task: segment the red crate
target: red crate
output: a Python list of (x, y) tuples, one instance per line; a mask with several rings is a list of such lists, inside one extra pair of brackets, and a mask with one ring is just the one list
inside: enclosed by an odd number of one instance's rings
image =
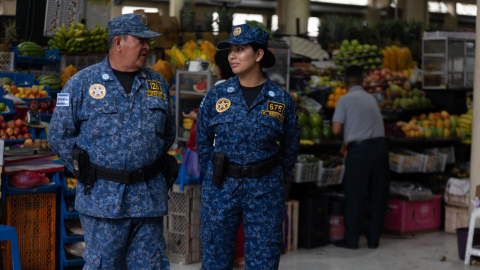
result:
[(441, 222), (441, 195), (434, 195), (434, 198), (429, 200), (413, 201), (407, 201), (395, 199), (390, 199), (389, 202), (383, 229), (393, 232), (403, 234), (417, 233), (438, 230)]

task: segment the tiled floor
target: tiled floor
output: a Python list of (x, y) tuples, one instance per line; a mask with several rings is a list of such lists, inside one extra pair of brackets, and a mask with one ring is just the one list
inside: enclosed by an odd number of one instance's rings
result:
[[(329, 245), (325, 247), (309, 250), (301, 249), (282, 255), (280, 263), (280, 270), (317, 270), (321, 269), (330, 270), (347, 270), (351, 269), (360, 270), (411, 270), (415, 269), (428, 270), (439, 270), (480, 269), (480, 267), (474, 266), (465, 266), (458, 256), (457, 241), (456, 235), (437, 232), (403, 238), (390, 235), (382, 236), (380, 248), (373, 250), (367, 248), (365, 238), (361, 238), (359, 250), (348, 250)], [(171, 270), (197, 270), (201, 267), (200, 263), (189, 265), (180, 265), (172, 263)], [(446, 261), (441, 261), (444, 256)]]

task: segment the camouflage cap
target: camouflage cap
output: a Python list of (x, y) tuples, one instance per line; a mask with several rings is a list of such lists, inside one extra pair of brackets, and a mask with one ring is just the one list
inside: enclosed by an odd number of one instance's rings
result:
[(122, 35), (126, 34), (142, 38), (152, 38), (162, 36), (161, 34), (149, 30), (148, 25), (148, 19), (146, 15), (136, 14), (123, 14), (115, 17), (111, 19), (108, 23), (108, 36), (115, 36)]
[(231, 35), (229, 39), (222, 41), (217, 44), (217, 49), (224, 49), (229, 48), (230, 44), (241, 45), (250, 43), (255, 42), (259, 44), (264, 45), (268, 47), (268, 42), (270, 34), (264, 31), (259, 28), (251, 26), (246, 24), (241, 24), (243, 25), (233, 26)]

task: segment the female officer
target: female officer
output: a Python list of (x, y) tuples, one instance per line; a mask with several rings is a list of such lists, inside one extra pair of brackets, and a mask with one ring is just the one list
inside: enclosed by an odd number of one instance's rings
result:
[(242, 213), (245, 235), (245, 269), (278, 269), (282, 234), (282, 224), (285, 212), (284, 197), (284, 177), (290, 173), (296, 161), (299, 145), (299, 127), (296, 121), (296, 106), (288, 93), (273, 83), (261, 69), (275, 65), (275, 57), (268, 49), (269, 34), (261, 29), (246, 25), (233, 26), (231, 38), (219, 43), (217, 49), (230, 48), (229, 62), (236, 77), (212, 88), (208, 93), (200, 106), (197, 124), (197, 149), (201, 168), (205, 175), (202, 188), (201, 225), (202, 250), (203, 254), (202, 270), (233, 269), (235, 250), (235, 240)]

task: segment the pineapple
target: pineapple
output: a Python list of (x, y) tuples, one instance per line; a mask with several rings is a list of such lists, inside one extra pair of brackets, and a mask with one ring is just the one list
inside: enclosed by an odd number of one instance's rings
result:
[(7, 23), (4, 23), (4, 31), (3, 42), (4, 43), (0, 44), (0, 52), (9, 52), (11, 51), (10, 46), (11, 41), (13, 41), (17, 36), (17, 28), (15, 22), (8, 21)]
[(232, 30), (233, 24), (233, 12), (225, 7), (223, 7), (217, 10), (218, 14), (219, 33), (217, 37), (218, 42), (229, 39), (231, 30)]
[(183, 31), (183, 35), (182, 42), (185, 43), (191, 40), (192, 40), (197, 43), (197, 39), (195, 31), (196, 25), (196, 13), (192, 4), (190, 7), (184, 7), (182, 11), (181, 18), (181, 24)]
[(211, 12), (206, 12), (204, 13), (205, 27), (205, 31), (203, 35), (203, 40), (211, 42), (212, 44), (216, 44), (214, 35), (213, 34), (213, 27), (212, 25), (214, 21), (213, 18), (213, 13)]

